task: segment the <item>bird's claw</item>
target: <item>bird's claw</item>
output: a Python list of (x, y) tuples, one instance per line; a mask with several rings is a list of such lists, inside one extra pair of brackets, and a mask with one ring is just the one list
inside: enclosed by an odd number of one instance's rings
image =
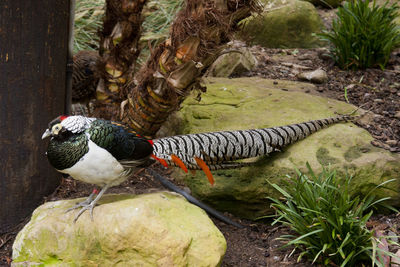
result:
[(66, 210), (65, 213), (67, 213), (71, 211), (82, 207), (86, 207), (86, 206), (90, 205), (91, 201), (91, 199), (89, 202), (89, 199), (86, 199), (85, 201), (78, 203), (74, 206)]
[(91, 203), (84, 206), (82, 206), (82, 208), (76, 216), (74, 220), (74, 223), (76, 223), (76, 222), (81, 215), (87, 210), (91, 211), (90, 212), (90, 216), (92, 221), (94, 220), (93, 217), (93, 211), (95, 204), (96, 203), (92, 202)]
[[(109, 186), (107, 185), (105, 186), (104, 186), (100, 192), (97, 192), (97, 190), (94, 190), (88, 198), (84, 201), (67, 210), (66, 212), (82, 207), (76, 216), (74, 220), (74, 224), (77, 221), (80, 216), (81, 215), (87, 210), (91, 211), (90, 212), (90, 216), (92, 221), (94, 220), (93, 217), (93, 210), (96, 205), (96, 204), (101, 197), (108, 188)], [(98, 195), (95, 197), (93, 196)]]
[(81, 215), (82, 215), (84, 211), (89, 210), (90, 210), (90, 215), (93, 222), (93, 209), (97, 202), (93, 201), (93, 197), (91, 194), (85, 201), (78, 203), (74, 206), (68, 209), (67, 209), (65, 213), (67, 213), (71, 211), (76, 209), (81, 208), (74, 220), (74, 224), (80, 216)]

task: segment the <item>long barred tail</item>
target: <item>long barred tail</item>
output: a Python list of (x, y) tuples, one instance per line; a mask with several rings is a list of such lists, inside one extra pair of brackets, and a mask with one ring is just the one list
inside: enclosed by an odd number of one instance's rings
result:
[(341, 116), (318, 120), (278, 127), (259, 129), (214, 132), (172, 136), (153, 140), (154, 144), (154, 154), (156, 158), (163, 160), (169, 164), (175, 166), (185, 167), (188, 169), (204, 169), (202, 165), (204, 162), (210, 170), (241, 167), (247, 163), (234, 162), (241, 159), (267, 155), (272, 152), (277, 151), (286, 146), (302, 139), (317, 131), (335, 123), (354, 120), (358, 116), (343, 115)]

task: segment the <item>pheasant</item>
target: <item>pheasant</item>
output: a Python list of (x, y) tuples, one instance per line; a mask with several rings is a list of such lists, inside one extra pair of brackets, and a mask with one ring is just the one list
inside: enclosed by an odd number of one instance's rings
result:
[(74, 221), (76, 221), (85, 210), (89, 210), (93, 219), (93, 208), (101, 197), (109, 187), (115, 186), (120, 184), (128, 178), (137, 168), (146, 163), (153, 151), (152, 145), (144, 138), (140, 137), (134, 132), (120, 124), (114, 122), (93, 118), (89, 118), (82, 116), (60, 116), (49, 123), (49, 127), (43, 134), (42, 139), (51, 136), (46, 153), (49, 163), (57, 170), (62, 173), (68, 174), (78, 180), (88, 183), (94, 184), (102, 188), (100, 192), (94, 190), (87, 199), (70, 209), (71, 210), (82, 207)]
[(278, 127), (259, 129), (215, 132), (181, 135), (150, 140), (140, 136), (130, 129), (118, 123), (101, 119), (78, 116), (61, 116), (51, 121), (42, 138), (51, 137), (46, 154), (50, 164), (58, 171), (67, 174), (80, 181), (97, 185), (102, 188), (100, 192), (93, 191), (89, 197), (69, 210), (81, 208), (74, 221), (86, 210), (90, 210), (90, 215), (93, 220), (93, 209), (97, 202), (108, 188), (118, 185), (124, 181), (139, 167), (143, 166), (153, 158), (165, 166), (178, 166), (186, 172), (190, 170), (203, 170), (211, 184), (215, 184), (211, 170), (242, 167), (251, 164), (237, 161), (241, 159), (262, 156), (277, 151), (290, 144), (305, 138), (311, 134), (334, 123), (353, 120), (355, 116), (343, 115), (336, 117)]

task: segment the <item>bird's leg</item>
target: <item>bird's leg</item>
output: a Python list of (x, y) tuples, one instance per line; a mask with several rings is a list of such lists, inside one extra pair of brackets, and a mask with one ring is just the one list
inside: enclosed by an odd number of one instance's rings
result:
[(92, 202), (95, 195), (98, 194), (98, 190), (94, 188), (92, 192), (87, 199), (83, 201), (78, 203), (74, 206), (68, 209), (67, 209), (65, 213), (66, 213), (75, 209), (87, 206), (88, 205)]
[(90, 210), (90, 215), (93, 222), (93, 209), (98, 201), (109, 187), (109, 185), (107, 185), (103, 187), (94, 200), (91, 201), (91, 202), (84, 205), (82, 205), (82, 208), (76, 216), (74, 220), (74, 224), (80, 216), (84, 211), (89, 210)]

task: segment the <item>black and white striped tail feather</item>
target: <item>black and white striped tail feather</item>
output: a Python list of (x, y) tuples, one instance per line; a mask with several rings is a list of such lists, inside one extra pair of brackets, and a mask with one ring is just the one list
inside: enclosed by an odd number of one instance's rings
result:
[[(250, 162), (233, 162), (235, 161), (227, 162), (219, 162), (221, 163), (215, 162), (211, 162), (205, 161), (206, 165), (208, 166), (211, 171), (217, 170), (228, 169), (233, 169), (240, 168), (252, 165), (254, 165), (254, 163)], [(186, 167), (190, 170), (201, 170), (202, 168), (196, 164), (187, 164)], [(170, 162), (171, 165), (176, 167), (180, 167), (174, 162)]]
[(265, 155), (267, 155), (275, 151), (279, 151), (286, 146), (300, 140), (321, 129), (338, 122), (355, 120), (356, 116), (342, 115), (342, 116), (310, 121), (302, 123), (270, 128), (232, 131), (225, 131), (173, 136), (154, 140), (154, 155), (165, 160), (170, 164), (176, 166), (176, 163), (171, 160), (170, 156), (174, 154), (184, 162), (188, 169), (200, 169), (194, 158), (197, 157), (203, 160), (209, 166), (210, 170), (214, 170), (230, 168), (237, 168), (249, 164), (241, 162), (234, 162), (237, 160)]

